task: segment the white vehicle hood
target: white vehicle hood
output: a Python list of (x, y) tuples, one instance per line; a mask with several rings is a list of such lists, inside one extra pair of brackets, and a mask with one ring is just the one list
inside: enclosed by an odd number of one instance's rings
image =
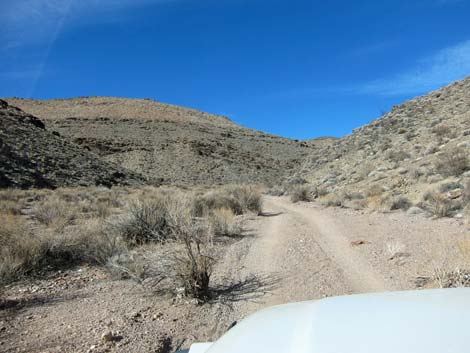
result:
[(265, 309), (250, 316), (231, 329), (217, 341), (212, 344), (200, 345), (198, 350), (207, 353), (257, 353), (261, 352), (278, 353), (421, 353), (470, 353), (470, 288), (461, 288), (357, 295), (329, 298), (316, 301), (288, 304)]

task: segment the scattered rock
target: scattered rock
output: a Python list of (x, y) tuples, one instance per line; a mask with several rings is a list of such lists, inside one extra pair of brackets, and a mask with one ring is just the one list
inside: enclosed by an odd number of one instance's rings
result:
[(409, 208), (406, 213), (409, 215), (414, 215), (421, 214), (425, 211), (424, 210), (418, 207), (414, 206), (413, 206)]
[(101, 336), (101, 340), (104, 342), (110, 342), (114, 340), (114, 336), (112, 332), (113, 331), (105, 331)]
[(350, 242), (350, 245), (353, 246), (358, 246), (370, 243), (364, 240), (354, 240)]

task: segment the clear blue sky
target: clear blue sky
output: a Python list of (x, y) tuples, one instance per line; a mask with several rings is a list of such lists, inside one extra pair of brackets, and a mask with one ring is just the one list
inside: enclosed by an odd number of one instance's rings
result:
[(0, 18), (0, 96), (47, 98), (100, 95), (130, 97), (145, 97), (227, 116), (245, 126), (285, 136), (304, 139), (325, 135), (341, 136), (377, 117), (394, 105), (470, 74), (470, 0), (372, 0), (368, 1), (218, 0), (2, 0)]

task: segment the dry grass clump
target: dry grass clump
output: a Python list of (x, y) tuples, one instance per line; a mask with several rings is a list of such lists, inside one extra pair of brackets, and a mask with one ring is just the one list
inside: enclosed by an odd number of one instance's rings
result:
[(202, 195), (196, 196), (194, 200), (194, 214), (199, 217), (203, 217), (215, 210), (224, 208), (229, 209), (236, 215), (240, 215), (248, 212), (252, 212), (258, 214), (262, 212), (262, 198), (260, 189), (254, 186), (238, 185), (228, 186), (216, 190), (210, 191)]
[(56, 227), (58, 228), (63, 227), (71, 223), (77, 216), (78, 210), (76, 206), (71, 203), (64, 201), (58, 197), (54, 196), (38, 203), (33, 210), (32, 215), (38, 222), (47, 226)]
[(213, 229), (214, 234), (220, 236), (237, 237), (242, 235), (243, 229), (241, 222), (238, 221), (235, 215), (231, 209), (223, 208), (214, 210), (210, 218)]
[(118, 231), (127, 242), (139, 245), (151, 241), (162, 242), (170, 237), (172, 231), (169, 222), (169, 214), (170, 210), (169, 205), (170, 199), (164, 194), (159, 197), (151, 200), (140, 201), (132, 203), (129, 208), (129, 213), (120, 220), (117, 225)]
[(21, 214), (23, 207), (24, 207), (21, 201), (4, 200), (0, 200), (0, 213), (7, 214), (17, 215)]
[(470, 160), (468, 151), (462, 148), (456, 147), (441, 154), (435, 163), (435, 165), (437, 172), (444, 176), (459, 176), (466, 171), (470, 169)]
[(285, 194), (286, 190), (281, 186), (272, 186), (267, 189), (266, 193), (271, 196), (282, 196)]
[(115, 254), (126, 250), (124, 243), (113, 233), (101, 224), (89, 222), (68, 230), (67, 232), (58, 232), (47, 230), (33, 230), (23, 217), (11, 215), (0, 215), (0, 241), (2, 245), (0, 252), (0, 277), (2, 282), (8, 282), (32, 274), (37, 274), (45, 271), (70, 267), (80, 263), (102, 264), (106, 263), (107, 259)]
[(82, 263), (105, 265), (109, 258), (117, 254), (125, 253), (127, 250), (127, 246), (119, 234), (115, 232), (115, 229), (97, 219), (85, 220), (78, 225), (70, 228), (66, 232), (56, 233), (49, 235), (49, 247), (47, 255), (47, 263), (54, 268), (60, 268), (73, 266)]
[(243, 214), (243, 210), (239, 202), (233, 197), (229, 195), (224, 192), (213, 190), (201, 195), (195, 197), (193, 206), (194, 208), (194, 214), (199, 217), (204, 217), (213, 212), (213, 210), (225, 208), (231, 210), (235, 215), (239, 215)]
[(466, 287), (470, 287), (470, 271), (457, 268), (451, 271), (447, 271), (440, 269), (435, 270), (432, 277), (434, 281), (438, 284), (440, 288), (451, 288)]
[(444, 194), (435, 191), (433, 192), (426, 192), (423, 198), (423, 202), (421, 203), (420, 207), (428, 211), (433, 215), (437, 217), (451, 217), (455, 211), (460, 209), (462, 205), (457, 201), (453, 200), (449, 198)]
[(261, 193), (260, 188), (252, 185), (234, 185), (225, 187), (225, 192), (236, 200), (237, 200), (241, 207), (244, 213), (248, 212), (252, 212), (258, 214), (262, 212), (262, 197)]
[(294, 203), (301, 201), (310, 202), (314, 200), (315, 196), (315, 194), (312, 189), (312, 186), (307, 184), (302, 184), (304, 185), (296, 185), (291, 189), (290, 194), (291, 201)]
[(403, 196), (400, 196), (393, 199), (390, 206), (390, 210), (407, 210), (414, 205), (412, 203), (407, 197)]
[(344, 205), (344, 195), (341, 193), (329, 193), (321, 202), (322, 204), (328, 207), (343, 207)]
[(22, 217), (9, 214), (0, 214), (0, 242), (2, 245), (0, 249), (0, 279), (2, 283), (8, 282), (16, 278), (23, 276), (38, 266), (47, 250), (47, 248), (43, 242), (35, 236)]
[(377, 184), (372, 184), (366, 192), (366, 196), (369, 197), (373, 197), (381, 195), (384, 191), (383, 187), (381, 185)]

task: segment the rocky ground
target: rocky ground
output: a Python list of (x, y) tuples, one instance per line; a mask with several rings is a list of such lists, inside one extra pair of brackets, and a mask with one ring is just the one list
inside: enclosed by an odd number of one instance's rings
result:
[(128, 169), (144, 175), (150, 180), (165, 184), (206, 185), (238, 182), (276, 184), (284, 177), (291, 174), (297, 170), (302, 160), (320, 146), (330, 143), (333, 139), (324, 139), (305, 141), (292, 140), (242, 127), (226, 118), (194, 110), (161, 103), (148, 99), (127, 99), (107, 97), (83, 97), (85, 98), (62, 99), (46, 101), (21, 99), (8, 99), (9, 103), (35, 115), (42, 119), (50, 129), (58, 132), (80, 146), (97, 154), (105, 160), (117, 163)]
[[(412, 206), (417, 206), (425, 211), (429, 211), (429, 204), (425, 193), (436, 191), (441, 194), (442, 201), (447, 203), (450, 209), (447, 215), (459, 214), (466, 201), (462, 199), (462, 190), (470, 179), (470, 78), (449, 85), (436, 91), (394, 107), (391, 112), (365, 126), (355, 129), (353, 133), (315, 151), (303, 162), (298, 174), (315, 186), (322, 189), (323, 194), (330, 194), (328, 201), (334, 204), (358, 208), (367, 207), (386, 210), (396, 207), (407, 209)], [(409, 202), (395, 203), (400, 196), (406, 198)]]
[(167, 297), (158, 295), (145, 285), (139, 285), (129, 280), (112, 280), (102, 268), (82, 266), (56, 273), (47, 273), (43, 277), (9, 285), (4, 290), (4, 300), (0, 309), (0, 351), (5, 352), (170, 352), (179, 347), (187, 347), (193, 342), (217, 339), (234, 322), (263, 307), (288, 302), (321, 298), (328, 296), (363, 292), (438, 287), (439, 272), (468, 268), (470, 224), (466, 220), (448, 219), (431, 220), (420, 215), (408, 215), (398, 211), (387, 214), (336, 208), (327, 208), (315, 203), (293, 203), (283, 197), (266, 197), (262, 216), (252, 216), (246, 221), (244, 238), (216, 245), (224, 249), (213, 276), (213, 285), (219, 295), (212, 303), (200, 305), (184, 297)]
[(40, 119), (17, 108), (9, 105), (4, 101), (0, 99), (0, 188), (10, 187), (19, 188), (52, 188), (60, 186), (92, 186), (101, 185), (105, 186), (120, 185), (141, 185), (145, 181), (142, 176), (124, 169), (113, 163), (102, 160), (95, 154), (84, 149), (50, 131)]

